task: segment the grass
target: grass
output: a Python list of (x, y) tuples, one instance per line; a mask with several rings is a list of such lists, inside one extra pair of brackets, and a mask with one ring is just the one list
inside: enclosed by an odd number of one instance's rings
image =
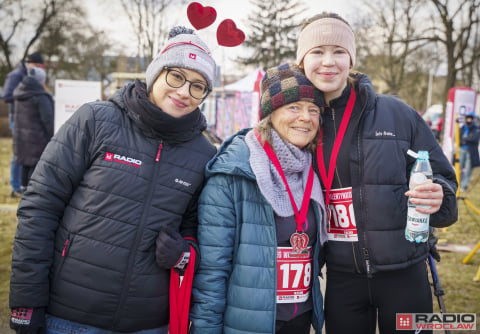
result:
[(11, 257), (13, 238), (17, 224), (16, 217), (15, 208), (19, 200), (10, 198), (10, 186), (9, 181), (11, 156), (12, 150), (12, 143), (11, 138), (0, 138), (0, 333), (14, 333), (10, 329), (8, 324), (9, 320), (8, 294), (9, 290), (10, 272)]
[[(441, 251), (441, 260), (437, 265), (441, 284), (446, 294), (443, 296), (448, 313), (477, 313), (477, 328), (480, 333), (480, 282), (472, 281), (480, 267), (480, 253), (475, 254), (467, 264), (461, 264), (467, 253)], [(0, 273), (0, 333), (10, 333), (11, 331), (8, 326), (9, 313), (8, 300), (12, 243), (16, 227), (16, 221), (15, 208), (19, 200), (10, 198), (9, 171), (12, 144), (10, 138), (0, 138)], [(436, 231), (440, 238), (449, 244), (453, 244), (473, 246), (480, 242), (480, 216), (461, 199), (459, 205), (459, 220), (452, 227)], [(470, 189), (465, 196), (476, 208), (480, 209), (480, 167), (474, 171)], [(473, 331), (455, 331), (454, 334), (471, 334)], [(438, 312), (438, 303), (434, 300), (435, 312)]]

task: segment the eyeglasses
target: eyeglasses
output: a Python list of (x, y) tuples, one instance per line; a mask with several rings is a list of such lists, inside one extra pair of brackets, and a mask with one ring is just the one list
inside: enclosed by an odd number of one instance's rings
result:
[(189, 92), (192, 97), (200, 100), (206, 97), (210, 91), (206, 83), (187, 80), (184, 74), (177, 70), (166, 67), (163, 68), (167, 71), (166, 77), (165, 75), (166, 82), (170, 87), (175, 88), (179, 88), (183, 86), (187, 81), (189, 84)]

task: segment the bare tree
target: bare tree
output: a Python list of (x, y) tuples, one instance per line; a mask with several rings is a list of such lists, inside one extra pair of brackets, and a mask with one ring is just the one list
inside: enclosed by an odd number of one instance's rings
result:
[[(121, 0), (122, 7), (129, 20), (137, 39), (137, 66), (138, 68), (140, 63), (140, 58), (145, 58), (145, 63), (149, 63), (158, 52), (160, 43), (165, 40), (169, 30), (166, 26), (168, 16), (165, 11), (175, 5), (182, 5), (186, 3), (186, 0)], [(139, 71), (144, 69), (136, 68)]]
[(425, 48), (430, 41), (424, 40), (419, 40), (418, 27), (422, 11), (422, 0), (380, 0), (375, 2), (364, 0), (362, 8), (367, 8), (367, 14), (357, 22), (355, 29), (357, 37), (358, 69), (369, 74), (380, 92), (397, 95), (418, 110), (425, 108), (424, 102), (427, 90), (429, 68), (432, 64), (434, 52)]
[(362, 8), (368, 8), (365, 19), (357, 30), (359, 60), (359, 68), (372, 75), (372, 80), (382, 86), (385, 92), (399, 95), (418, 110), (426, 107), (424, 99), (429, 73), (435, 73), (441, 64), (446, 64), (447, 72), (440, 100), (445, 102), (448, 90), (458, 84), (472, 85), (474, 77), (474, 70), (479, 61), (478, 33), (480, 0), (388, 0), (371, 4), (367, 1)]
[(433, 42), (440, 42), (444, 47), (446, 56), (447, 68), (447, 76), (444, 91), (444, 95), (446, 98), (449, 89), (456, 86), (459, 73), (469, 68), (473, 67), (479, 56), (478, 45), (474, 45), (474, 40), (478, 40), (478, 31), (479, 17), (480, 0), (471, 0), (467, 1), (461, 0), (429, 0), (437, 13), (431, 17), (431, 27), (429, 28), (433, 33), (433, 37), (429, 38)]
[[(37, 42), (44, 32), (47, 24), (56, 16), (58, 8), (64, 0), (42, 0), (41, 2), (24, 0), (4, 0), (0, 2), (0, 20), (2, 23), (2, 28), (0, 31), (0, 45), (2, 65), (5, 72), (9, 71), (16, 65), (12, 60), (12, 54), (20, 53), (23, 58), (27, 56), (32, 46)], [(24, 35), (23, 31), (32, 31), (23, 41)]]

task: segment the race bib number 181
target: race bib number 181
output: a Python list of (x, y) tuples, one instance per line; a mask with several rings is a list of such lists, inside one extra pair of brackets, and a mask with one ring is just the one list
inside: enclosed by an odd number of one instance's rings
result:
[(347, 241), (349, 242), (358, 241), (358, 238), (352, 199), (352, 188), (332, 189), (330, 193), (330, 201), (328, 209), (329, 217), (329, 222), (327, 231), (329, 240), (338, 241)]

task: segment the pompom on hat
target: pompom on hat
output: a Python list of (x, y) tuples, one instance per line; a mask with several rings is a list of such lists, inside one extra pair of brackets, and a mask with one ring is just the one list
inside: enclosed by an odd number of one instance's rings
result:
[(33, 78), (43, 85), (45, 82), (46, 78), (46, 74), (45, 70), (39, 67), (33, 67), (28, 70), (28, 76)]
[(173, 27), (169, 34), (166, 46), (164, 48), (149, 65), (146, 71), (146, 77), (147, 91), (151, 91), (154, 83), (164, 68), (165, 67), (177, 67), (190, 69), (198, 72), (204, 77), (207, 82), (209, 89), (212, 90), (216, 71), (216, 64), (207, 45), (195, 34), (193, 30), (180, 26)]
[(326, 45), (331, 45), (343, 47), (349, 53), (351, 61), (351, 65), (354, 66), (356, 61), (356, 53), (355, 36), (351, 26), (339, 18), (331, 17), (322, 17), (310, 23), (302, 30), (298, 39), (297, 55), (296, 60), (297, 64), (301, 64), (306, 54), (313, 48)]
[(260, 107), (262, 115), (262, 119), (284, 105), (302, 100), (312, 102), (320, 107), (324, 106), (324, 100), (320, 91), (314, 87), (299, 67), (294, 63), (284, 63), (277, 67), (270, 68), (266, 71), (261, 83), (261, 92)]

